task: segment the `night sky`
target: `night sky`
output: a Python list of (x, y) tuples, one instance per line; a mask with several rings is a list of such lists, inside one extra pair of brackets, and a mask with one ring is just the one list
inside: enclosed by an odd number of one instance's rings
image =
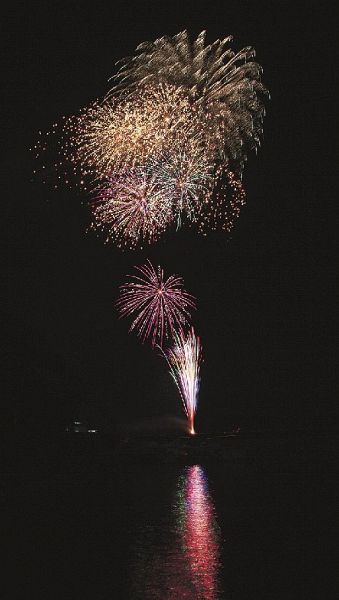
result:
[[(222, 431), (235, 424), (246, 430), (279, 428), (318, 429), (332, 428), (337, 407), (334, 386), (334, 270), (334, 220), (336, 172), (331, 147), (334, 131), (334, 36), (329, 32), (335, 15), (325, 2), (217, 2), (151, 2), (35, 3), (13, 7), (8, 15), (5, 37), (7, 61), (4, 82), (9, 95), (5, 128), (6, 138), (2, 200), (8, 220), (3, 241), (8, 308), (2, 361), (7, 373), (7, 387), (1, 402), (1, 428), (8, 431), (60, 431), (76, 417), (109, 431), (171, 416), (181, 417), (181, 402), (162, 358), (128, 332), (128, 320), (119, 321), (113, 306), (120, 285), (133, 266), (149, 258), (167, 272), (183, 275), (187, 289), (197, 297), (198, 308), (194, 322), (203, 344), (204, 359), (197, 430)], [(190, 230), (174, 231), (145, 251), (123, 253), (88, 230), (90, 219), (85, 197), (73, 191), (54, 190), (30, 179), (35, 165), (29, 148), (36, 141), (38, 130), (46, 130), (64, 115), (70, 115), (107, 91), (116, 60), (132, 53), (139, 42), (179, 32), (186, 27), (193, 37), (206, 28), (208, 42), (233, 33), (235, 50), (252, 44), (264, 69), (263, 81), (270, 90), (262, 148), (249, 156), (244, 178), (248, 201), (230, 237), (215, 233), (203, 239)]]

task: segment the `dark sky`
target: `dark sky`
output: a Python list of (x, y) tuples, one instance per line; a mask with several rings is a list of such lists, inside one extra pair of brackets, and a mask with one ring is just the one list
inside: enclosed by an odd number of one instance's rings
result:
[[(3, 186), (7, 234), (4, 238), (5, 274), (9, 302), (3, 346), (8, 388), (2, 399), (1, 427), (11, 430), (57, 429), (77, 417), (109, 428), (166, 415), (181, 416), (180, 400), (162, 359), (127, 332), (127, 321), (118, 321), (113, 305), (118, 286), (132, 267), (148, 258), (185, 278), (186, 287), (198, 298), (196, 327), (201, 336), (205, 354), (198, 421), (199, 430), (226, 429), (232, 422), (249, 429), (259, 427), (331, 428), (337, 409), (334, 385), (335, 360), (334, 310), (335, 166), (331, 148), (334, 135), (334, 81), (336, 74), (332, 28), (334, 13), (326, 2), (238, 2), (156, 2), (30, 3), (13, 6), (6, 21), (6, 90), (9, 94), (5, 130), (8, 134)], [(216, 234), (203, 239), (188, 231), (174, 232), (145, 252), (122, 253), (86, 230), (90, 221), (85, 199), (72, 192), (54, 191), (31, 180), (32, 158), (28, 150), (40, 130), (46, 130), (63, 115), (69, 115), (107, 91), (115, 60), (132, 53), (138, 43), (166, 34), (173, 35), (186, 27), (194, 37), (205, 28), (210, 42), (233, 33), (235, 49), (252, 44), (264, 69), (264, 82), (270, 90), (262, 149), (249, 157), (244, 179), (248, 200), (231, 238)]]

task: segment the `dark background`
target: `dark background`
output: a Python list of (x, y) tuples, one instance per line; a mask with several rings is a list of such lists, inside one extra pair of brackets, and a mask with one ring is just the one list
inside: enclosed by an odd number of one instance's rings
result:
[[(234, 423), (243, 428), (325, 430), (333, 428), (338, 405), (335, 395), (334, 261), (336, 168), (332, 148), (337, 108), (333, 89), (337, 71), (332, 30), (335, 6), (325, 2), (217, 2), (154, 2), (33, 3), (12, 5), (5, 22), (5, 91), (10, 96), (6, 105), (3, 204), (7, 219), (3, 241), (8, 309), (2, 346), (8, 385), (1, 401), (1, 428), (10, 432), (60, 431), (75, 417), (110, 430), (134, 425), (141, 420), (181, 415), (180, 400), (162, 359), (127, 332), (128, 321), (118, 321), (113, 305), (119, 287), (133, 266), (149, 258), (167, 271), (183, 275), (187, 289), (197, 297), (198, 309), (194, 322), (202, 338), (204, 357), (198, 424), (200, 430), (225, 430)], [(173, 35), (186, 27), (194, 38), (204, 28), (209, 42), (233, 33), (235, 50), (252, 44), (264, 69), (263, 81), (270, 90), (262, 149), (250, 156), (244, 175), (248, 199), (230, 239), (220, 234), (202, 238), (188, 231), (169, 234), (165, 240), (143, 252), (122, 253), (87, 230), (90, 218), (85, 199), (74, 192), (55, 191), (31, 180), (34, 163), (28, 148), (36, 141), (38, 130), (45, 130), (64, 115), (70, 115), (107, 91), (115, 61), (133, 52), (138, 43), (168, 34)]]

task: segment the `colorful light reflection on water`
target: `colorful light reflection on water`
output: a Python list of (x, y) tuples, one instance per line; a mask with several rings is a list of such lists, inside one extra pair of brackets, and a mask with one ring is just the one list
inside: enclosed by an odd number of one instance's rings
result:
[(198, 465), (187, 467), (186, 473), (181, 478), (180, 485), (183, 489), (178, 507), (181, 517), (181, 535), (183, 552), (195, 591), (197, 599), (212, 600), (217, 599), (218, 587), (217, 583), (219, 566), (219, 533), (214, 506), (208, 488), (207, 478), (202, 467)]
[(168, 520), (160, 524), (149, 524), (139, 547), (139, 560), (136, 585), (143, 598), (158, 600), (218, 600), (220, 596), (219, 581), (220, 555), (220, 535), (214, 505), (209, 491), (206, 473), (199, 464), (185, 468), (178, 478), (172, 510)]

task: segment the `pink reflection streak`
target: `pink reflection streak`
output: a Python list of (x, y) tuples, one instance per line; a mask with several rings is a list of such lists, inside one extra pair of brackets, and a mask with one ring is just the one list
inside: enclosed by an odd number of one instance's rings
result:
[[(187, 467), (184, 473), (179, 478), (175, 502), (173, 506), (174, 526), (175, 536), (169, 535), (166, 543), (154, 544), (151, 537), (147, 544), (143, 543), (139, 566), (135, 579), (136, 588), (144, 600), (218, 600), (220, 591), (218, 579), (220, 563), (219, 534), (214, 505), (208, 490), (207, 480), (203, 468), (198, 465)], [(149, 553), (145, 552), (145, 546)]]
[(185, 487), (186, 515), (183, 537), (186, 558), (188, 559), (192, 580), (197, 594), (196, 598), (207, 600), (216, 600), (218, 592), (217, 583), (219, 564), (219, 548), (214, 507), (207, 488), (207, 484), (203, 470), (198, 464), (188, 468)]

